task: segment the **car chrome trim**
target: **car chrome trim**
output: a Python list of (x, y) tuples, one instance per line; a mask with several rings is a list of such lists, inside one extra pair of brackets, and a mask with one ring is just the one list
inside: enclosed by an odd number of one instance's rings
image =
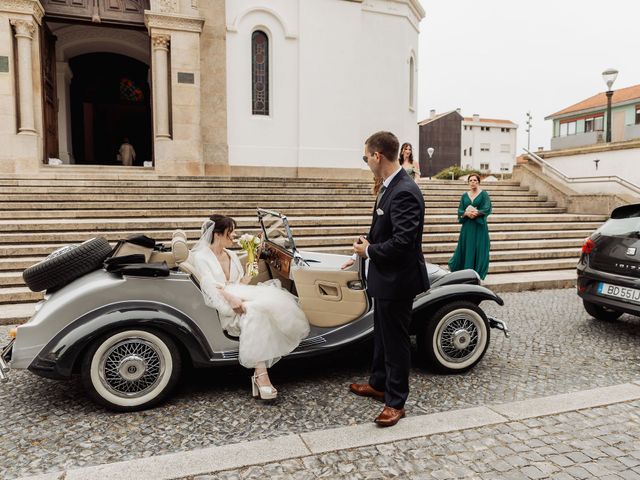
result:
[(508, 328), (506, 322), (495, 317), (487, 315), (487, 320), (488, 318), (490, 328), (493, 328), (502, 331), (506, 338), (510, 338), (510, 333)]

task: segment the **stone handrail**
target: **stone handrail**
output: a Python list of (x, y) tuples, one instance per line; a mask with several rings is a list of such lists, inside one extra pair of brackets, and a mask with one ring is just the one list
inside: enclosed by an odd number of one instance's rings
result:
[(569, 177), (536, 154), (525, 148), (523, 149), (535, 163), (542, 167), (543, 172), (548, 175), (550, 174), (567, 184), (580, 184), (610, 182), (616, 183), (620, 185), (620, 187), (628, 193), (631, 193), (635, 196), (640, 196), (640, 186), (616, 176), (595, 176), (573, 177)]

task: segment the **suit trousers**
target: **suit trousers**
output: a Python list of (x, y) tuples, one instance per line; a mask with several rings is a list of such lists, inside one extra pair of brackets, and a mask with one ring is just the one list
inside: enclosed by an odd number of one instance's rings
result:
[(377, 390), (385, 392), (385, 404), (396, 409), (403, 408), (409, 394), (409, 376), (411, 364), (411, 348), (409, 332), (412, 310), (413, 299), (388, 299), (374, 298), (374, 348), (372, 366), (372, 371), (369, 381), (369, 385)]

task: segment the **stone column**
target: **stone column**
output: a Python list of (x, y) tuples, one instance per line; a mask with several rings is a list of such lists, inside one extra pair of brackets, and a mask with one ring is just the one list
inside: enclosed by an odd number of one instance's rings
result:
[(35, 133), (34, 114), (33, 80), (32, 45), (32, 40), (36, 27), (33, 21), (19, 19), (11, 19), (10, 22), (15, 30), (15, 36), (17, 40), (18, 74), (19, 98), (19, 133)]
[(59, 158), (66, 163), (74, 163), (72, 150), (71, 127), (70, 89), (70, 85), (73, 75), (68, 62), (57, 62), (56, 67), (56, 73), (57, 77), (56, 82), (57, 87), (58, 109), (58, 125), (59, 147)]
[(170, 41), (170, 35), (152, 35), (153, 55), (154, 87), (155, 125), (155, 134), (156, 138), (170, 138), (169, 127), (169, 86), (168, 82), (169, 78), (168, 65), (168, 52)]

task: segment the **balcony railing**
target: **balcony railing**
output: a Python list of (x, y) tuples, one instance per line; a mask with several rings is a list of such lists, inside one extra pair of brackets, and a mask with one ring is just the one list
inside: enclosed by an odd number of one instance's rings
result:
[(598, 143), (603, 143), (605, 139), (604, 131), (593, 131), (591, 132), (579, 133), (565, 136), (555, 137), (551, 138), (551, 149), (553, 150), (573, 148), (597, 144)]

